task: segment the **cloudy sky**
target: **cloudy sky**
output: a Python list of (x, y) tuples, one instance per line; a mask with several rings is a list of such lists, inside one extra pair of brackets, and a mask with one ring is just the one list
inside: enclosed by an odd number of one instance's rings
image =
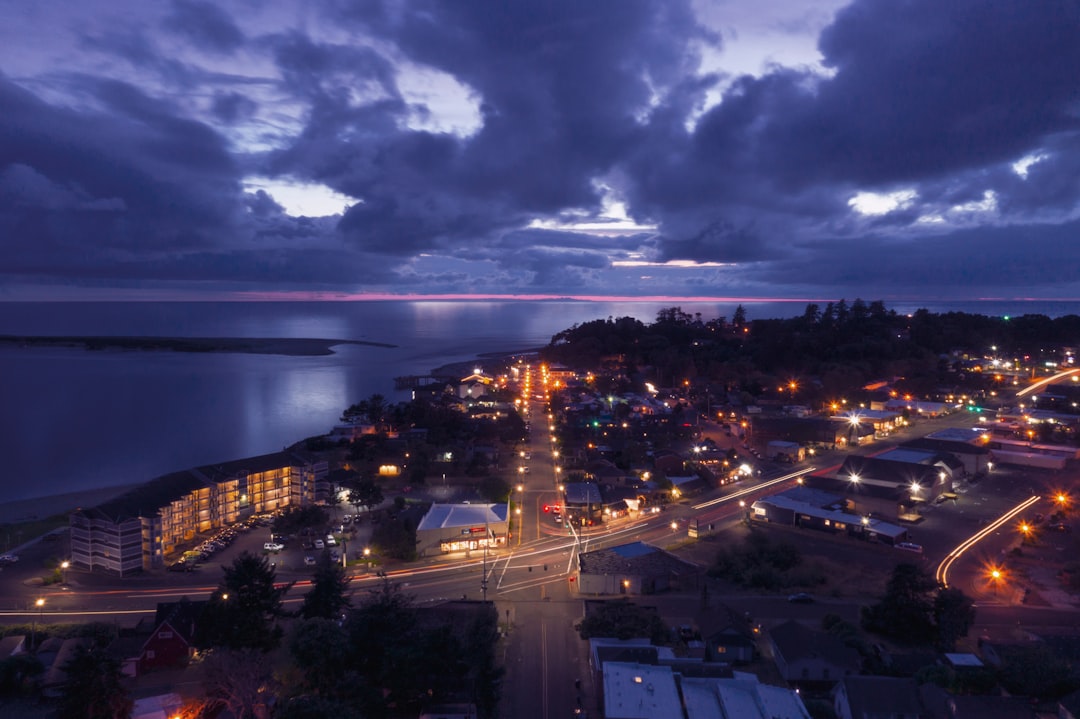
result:
[(0, 2), (0, 299), (86, 297), (482, 295), (638, 297), (1080, 298), (1080, 4), (1075, 0), (552, 0), (40, 0)]

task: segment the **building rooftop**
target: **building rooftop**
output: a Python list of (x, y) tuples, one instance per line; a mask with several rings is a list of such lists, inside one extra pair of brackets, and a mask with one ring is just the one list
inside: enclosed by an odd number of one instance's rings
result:
[(590, 482), (566, 483), (564, 494), (566, 504), (570, 505), (601, 504), (602, 500), (598, 485)]
[(680, 697), (671, 667), (612, 662), (605, 665), (603, 677), (604, 693), (604, 716), (608, 719), (653, 719), (657, 717), (679, 717), (682, 713)]
[(928, 439), (934, 439), (961, 442), (966, 443), (981, 442), (983, 437), (986, 433), (986, 429), (980, 428), (947, 427), (930, 433), (925, 436)]
[(101, 517), (117, 522), (132, 518), (153, 516), (162, 508), (194, 491), (241, 476), (287, 467), (309, 466), (313, 459), (296, 451), (283, 451), (264, 455), (178, 471), (160, 476), (136, 487), (118, 497), (91, 508), (75, 510), (85, 515)]
[(579, 571), (588, 574), (630, 574), (636, 576), (660, 576), (672, 574), (691, 575), (702, 571), (698, 566), (685, 561), (663, 550), (643, 542), (636, 542), (579, 554)]
[(425, 530), (464, 527), (475, 527), (493, 524), (506, 523), (508, 515), (508, 504), (436, 504), (432, 505), (418, 525), (417, 530)]

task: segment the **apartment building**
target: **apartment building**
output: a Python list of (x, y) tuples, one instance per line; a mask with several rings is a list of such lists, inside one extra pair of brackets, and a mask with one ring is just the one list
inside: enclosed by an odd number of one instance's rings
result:
[(329, 495), (327, 463), (300, 451), (284, 451), (181, 471), (159, 477), (97, 507), (77, 510), (70, 515), (71, 543), (71, 561), (74, 567), (124, 576), (164, 565), (165, 557), (200, 534), (210, 532), (256, 513), (272, 511), (287, 506), (300, 506), (325, 502)]

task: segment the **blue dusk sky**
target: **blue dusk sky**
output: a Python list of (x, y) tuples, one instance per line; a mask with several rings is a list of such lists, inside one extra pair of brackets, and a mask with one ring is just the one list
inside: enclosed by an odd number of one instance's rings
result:
[(1075, 0), (242, 0), (2, 0), (0, 31), (0, 300), (102, 298), (353, 298), (403, 296), (883, 299), (1080, 298), (1080, 4)]

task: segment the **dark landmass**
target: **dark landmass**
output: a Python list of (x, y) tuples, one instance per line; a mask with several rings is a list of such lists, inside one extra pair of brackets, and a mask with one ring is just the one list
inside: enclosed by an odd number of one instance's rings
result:
[(81, 348), (88, 350), (159, 351), (223, 353), (275, 354), (297, 356), (314, 356), (334, 354), (333, 346), (348, 344), (393, 348), (394, 344), (354, 340), (307, 338), (247, 338), (225, 337), (200, 338), (192, 337), (54, 336), (26, 336), (0, 335), (0, 346)]

